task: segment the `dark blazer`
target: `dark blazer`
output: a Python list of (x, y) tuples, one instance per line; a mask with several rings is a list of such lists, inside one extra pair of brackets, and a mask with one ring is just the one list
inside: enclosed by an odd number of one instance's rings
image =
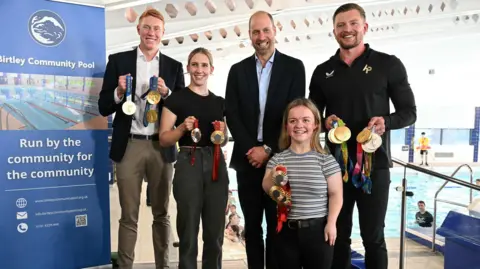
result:
[[(103, 84), (98, 103), (99, 107), (99, 111), (102, 116), (108, 116), (116, 112), (112, 126), (113, 130), (110, 154), (110, 158), (116, 162), (120, 162), (124, 155), (127, 145), (131, 128), (133, 115), (126, 115), (122, 110), (122, 106), (126, 99), (125, 97), (119, 104), (115, 104), (114, 92), (118, 84), (118, 77), (130, 73), (133, 79), (132, 84), (132, 102), (136, 98), (135, 94), (136, 78), (137, 47), (133, 50), (110, 55), (104, 76)], [(183, 67), (181, 63), (165, 55), (160, 53), (159, 62), (159, 75), (165, 82), (167, 87), (173, 92), (184, 88), (185, 86)], [(160, 149), (166, 162), (175, 162), (178, 153), (175, 146)], [(158, 121), (160, 121), (164, 101), (163, 98), (157, 106), (158, 114)]]
[[(255, 55), (249, 57), (233, 65), (230, 69), (227, 82), (225, 99), (226, 101), (226, 121), (229, 129), (234, 139), (234, 147), (231, 158), (230, 167), (236, 170), (243, 170), (253, 167), (249, 164), (246, 154), (250, 148), (260, 145), (257, 139), (258, 127), (260, 110), (259, 101), (259, 91)], [(263, 143), (272, 148), (272, 153), (279, 152), (279, 138), (282, 126), (282, 120), (284, 111), (289, 103), (293, 100), (300, 97), (304, 98), (306, 93), (306, 77), (304, 63), (300, 60), (281, 53), (277, 50), (274, 57), (266, 103), (263, 125)]]

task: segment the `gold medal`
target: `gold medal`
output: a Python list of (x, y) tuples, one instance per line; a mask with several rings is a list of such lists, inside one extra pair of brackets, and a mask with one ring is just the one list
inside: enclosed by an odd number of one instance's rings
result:
[(217, 130), (212, 133), (210, 137), (212, 143), (216, 145), (218, 145), (222, 144), (225, 140), (225, 136), (223, 132)]
[(159, 103), (161, 98), (161, 97), (159, 92), (155, 90), (151, 90), (147, 95), (146, 99), (150, 104), (155, 105)]
[(335, 129), (336, 128), (332, 129), (328, 132), (328, 137), (329, 141), (335, 144), (340, 144), (343, 142), (339, 140), (335, 137), (334, 131), (335, 133)]
[(291, 203), (291, 195), (286, 192), (282, 189), (282, 187), (277, 186), (273, 186), (269, 191), (269, 193), (270, 197), (278, 203), (281, 203), (286, 205), (290, 205)]
[(154, 123), (156, 122), (158, 118), (158, 114), (156, 110), (149, 110), (147, 113), (146, 118), (149, 123)]
[(369, 129), (365, 128), (357, 135), (356, 139), (358, 143), (362, 144), (370, 140), (372, 132)]
[(351, 132), (349, 128), (345, 126), (340, 126), (334, 129), (334, 135), (336, 139), (342, 142), (345, 142), (349, 140), (351, 136)]
[(285, 171), (280, 169), (275, 169), (273, 175), (272, 173), (272, 177), (273, 183), (277, 186), (282, 186), (286, 185), (288, 181), (288, 177)]

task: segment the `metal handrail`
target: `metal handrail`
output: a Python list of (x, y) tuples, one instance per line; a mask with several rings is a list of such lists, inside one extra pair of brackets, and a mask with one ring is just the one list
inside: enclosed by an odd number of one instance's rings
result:
[(475, 185), (452, 177), (463, 165), (458, 168), (457, 169), (452, 176), (448, 176), (408, 163), (402, 161), (396, 158), (392, 158), (392, 162), (404, 167), (404, 177), (402, 181), (402, 186), (401, 190), (402, 192), (401, 215), (401, 226), (400, 243), (400, 247), (399, 268), (402, 269), (404, 268), (405, 260), (405, 239), (406, 205), (407, 184), (406, 175), (406, 170), (407, 168), (435, 177), (445, 180), (447, 183), (452, 182), (462, 186), (480, 191), (480, 186)]
[[(436, 230), (437, 208), (437, 202), (442, 202), (446, 203), (463, 207), (468, 207), (468, 205), (465, 205), (451, 201), (437, 198), (439, 194), (444, 188), (449, 181), (445, 181), (435, 194), (434, 199), (434, 210), (433, 221), (432, 242), (432, 251), (435, 251), (436, 245)], [(467, 167), (469, 169), (470, 179), (470, 183), (473, 184), (473, 170), (470, 165), (466, 164), (462, 164), (452, 173), (451, 177), (455, 176), (458, 171), (463, 167)], [(473, 197), (473, 189), (470, 188), (470, 195), (469, 204), (471, 204)]]
[(433, 171), (408, 163), (406, 163), (396, 158), (392, 157), (392, 162), (404, 167), (407, 168), (435, 177), (463, 186), (469, 188), (479, 191), (480, 191), (480, 186), (466, 182), (462, 180)]

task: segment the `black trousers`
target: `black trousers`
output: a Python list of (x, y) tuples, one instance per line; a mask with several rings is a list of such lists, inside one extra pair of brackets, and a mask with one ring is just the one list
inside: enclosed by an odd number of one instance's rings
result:
[(332, 263), (334, 247), (325, 242), (324, 230), (327, 223), (327, 217), (299, 221), (302, 223), (308, 223), (307, 227), (299, 227), (297, 221), (291, 219), (284, 224), (282, 229), (278, 236), (275, 246), (276, 246), (276, 254), (279, 261), (279, 269), (330, 269)]
[(198, 244), (198, 238), (200, 219), (202, 222), (202, 233), (203, 244), (202, 269), (218, 269), (222, 268), (222, 250), (224, 237), (225, 221), (225, 208), (227, 203), (229, 179), (226, 164), (222, 153), (220, 156), (217, 181), (212, 181), (213, 149), (210, 147), (206, 148), (197, 148), (195, 152), (195, 162), (192, 166), (190, 162), (192, 156), (189, 149), (181, 148), (175, 168), (175, 173), (173, 181), (173, 194), (177, 204), (177, 232), (179, 239), (179, 269), (197, 269)]
[[(266, 269), (277, 269), (274, 251), (274, 242), (276, 234), (276, 225), (277, 221), (276, 216), (276, 204), (264, 191), (262, 187), (262, 183), (265, 171), (265, 168), (259, 168), (257, 169), (252, 167), (244, 171), (237, 171), (237, 180), (239, 200), (244, 217), (245, 225), (245, 240), (247, 259), (249, 269), (264, 269), (266, 264)], [(266, 249), (265, 246), (262, 226), (264, 211), (267, 225), (266, 244)]]
[(352, 216), (355, 203), (357, 203), (361, 236), (365, 250), (365, 261), (366, 269), (388, 269), (388, 257), (385, 239), (384, 235), (385, 219), (389, 196), (390, 176), (389, 168), (380, 170), (374, 170), (372, 174), (372, 189), (371, 194), (366, 194), (360, 189), (355, 188), (350, 179), (343, 187), (343, 206), (337, 221), (337, 238), (334, 250), (334, 261), (331, 269), (351, 269), (351, 248)]

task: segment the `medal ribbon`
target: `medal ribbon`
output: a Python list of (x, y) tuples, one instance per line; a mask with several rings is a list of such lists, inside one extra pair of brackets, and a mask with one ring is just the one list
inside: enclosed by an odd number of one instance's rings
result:
[(364, 180), (362, 163), (363, 161), (363, 151), (362, 147), (360, 143), (357, 143), (356, 160), (356, 164), (353, 172), (352, 181), (353, 185), (357, 188), (358, 188), (362, 187)]
[[(215, 181), (217, 180), (218, 176), (218, 168), (220, 160), (220, 146), (219, 144), (215, 144), (214, 147), (213, 165), (212, 176), (212, 180)], [(216, 131), (220, 131), (220, 121), (215, 121), (214, 124), (214, 130)]]
[(364, 192), (364, 193), (371, 194), (372, 183), (370, 175), (371, 175), (372, 167), (372, 161), (373, 153), (365, 153), (365, 159), (364, 172), (364, 176), (362, 177), (363, 181), (363, 185), (362, 188)]
[(149, 89), (140, 97), (144, 100), (151, 91), (156, 90), (157, 90), (158, 86), (158, 77), (153, 76), (153, 77), (150, 78), (149, 85)]
[[(150, 83), (149, 88), (141, 97), (142, 100), (145, 100), (149, 92), (153, 90), (156, 90), (158, 83), (158, 78), (156, 77), (151, 77), (150, 79)], [(143, 124), (146, 128), (149, 124), (149, 123), (147, 119), (147, 113), (152, 107), (152, 106), (147, 100), (145, 107), (143, 120)]]
[[(197, 143), (195, 141), (194, 144), (192, 148), (191, 149), (191, 165), (193, 166), (195, 162), (195, 152)], [(198, 128), (198, 119), (195, 119), (194, 122), (194, 129), (197, 128)]]
[[(340, 146), (340, 148), (336, 146), (336, 158), (340, 165), (342, 172), (342, 176), (344, 183), (348, 182), (349, 176), (352, 173), (353, 165), (351, 161), (348, 156), (348, 147), (346, 142), (342, 142)], [(334, 121), (333, 124), (334, 128), (344, 126), (345, 124), (340, 118), (338, 121)]]
[(129, 75), (127, 76), (126, 77), (126, 100), (128, 101), (132, 101), (132, 85), (133, 77)]
[[(277, 207), (277, 226), (276, 230), (278, 234), (282, 230), (283, 224), (283, 223), (287, 221), (288, 217), (288, 214), (290, 210), (291, 205), (286, 205), (278, 202)], [(290, 182), (286, 182), (288, 183), (281, 187), (284, 191), (286, 193), (291, 196), (291, 191)]]

